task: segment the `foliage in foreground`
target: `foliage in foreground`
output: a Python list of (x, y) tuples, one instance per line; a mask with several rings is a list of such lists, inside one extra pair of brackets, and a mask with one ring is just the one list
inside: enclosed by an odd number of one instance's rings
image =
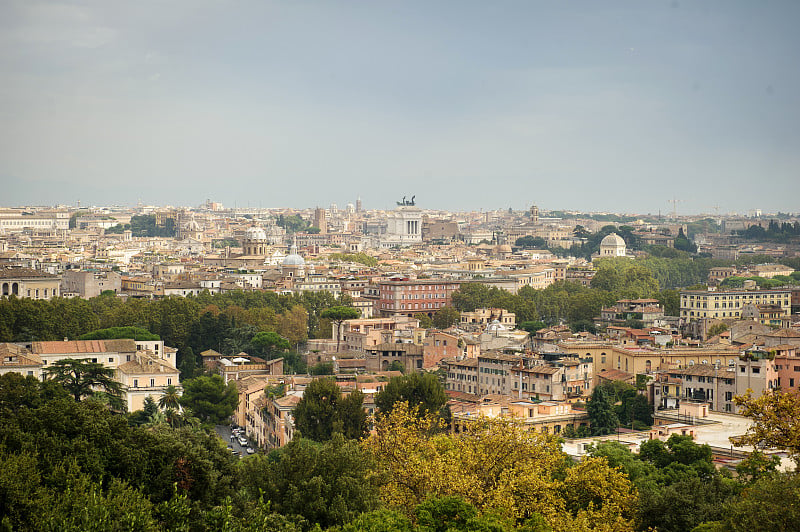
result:
[[(175, 428), (164, 422), (138, 423), (139, 413), (125, 416), (96, 401), (77, 401), (57, 382), (10, 374), (0, 376), (0, 530), (272, 531), (387, 532), (518, 531), (522, 532), (659, 530), (663, 531), (706, 530), (797, 530), (800, 522), (800, 476), (775, 472), (775, 460), (757, 453), (739, 467), (737, 480), (714, 469), (709, 449), (677, 435), (666, 442), (647, 442), (637, 455), (616, 442), (601, 443), (578, 465), (567, 459), (552, 436), (524, 431), (512, 422), (480, 419), (454, 434), (444, 432), (435, 414), (423, 414), (402, 403), (376, 421), (376, 434), (360, 442), (337, 433), (323, 443), (298, 438), (282, 449), (237, 461), (217, 436), (196, 424)], [(156, 415), (159, 403), (149, 400), (147, 408)]]

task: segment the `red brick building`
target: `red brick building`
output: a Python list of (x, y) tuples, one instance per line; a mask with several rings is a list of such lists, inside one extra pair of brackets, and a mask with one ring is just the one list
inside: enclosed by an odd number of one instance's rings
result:
[(415, 314), (422, 313), (432, 316), (439, 308), (452, 305), (452, 295), (460, 286), (461, 281), (451, 281), (429, 279), (421, 280), (388, 280), (379, 282), (379, 298), (376, 303), (375, 316), (388, 317), (403, 315), (411, 317)]

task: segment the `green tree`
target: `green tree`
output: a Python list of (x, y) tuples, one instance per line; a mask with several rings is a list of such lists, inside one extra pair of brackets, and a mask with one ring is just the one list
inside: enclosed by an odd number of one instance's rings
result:
[(251, 343), (254, 347), (258, 349), (260, 355), (264, 356), (269, 360), (275, 357), (275, 353), (283, 352), (289, 349), (290, 347), (289, 341), (274, 332), (259, 332), (252, 338)]
[(341, 334), (341, 326), (344, 321), (352, 319), (356, 319), (360, 317), (360, 312), (355, 308), (344, 306), (336, 306), (329, 308), (322, 312), (321, 317), (328, 319), (336, 326), (337, 352), (339, 351), (339, 347)]
[(382, 415), (389, 414), (397, 402), (406, 402), (413, 408), (418, 408), (420, 416), (430, 413), (438, 413), (446, 403), (447, 399), (441, 383), (435, 374), (414, 372), (407, 375), (392, 378), (384, 388), (375, 395), (375, 404)]
[(434, 313), (432, 320), (434, 327), (441, 329), (446, 329), (451, 326), (458, 324), (460, 318), (460, 314), (454, 307), (448, 306), (443, 306)]
[(364, 452), (356, 441), (346, 439), (339, 433), (323, 444), (298, 437), (270, 456), (259, 455), (244, 461), (242, 465), (241, 477), (242, 487), (252, 500), (261, 496), (272, 503), (271, 509), (286, 516), (298, 516), (310, 523), (318, 524), (322, 527), (340, 526), (352, 521), (360, 514), (377, 509), (379, 505), (377, 485), (378, 478), (373, 474), (374, 466), (372, 459)]
[(209, 376), (202, 376), (186, 380), (182, 383), (184, 390), (180, 401), (181, 405), (190, 409), (201, 421), (213, 424), (226, 423), (235, 410), (238, 403), (238, 394), (235, 382), (230, 382), (226, 385), (221, 376), (216, 374)]
[(412, 316), (420, 322), (420, 327), (425, 329), (429, 329), (434, 327), (433, 320), (427, 314), (423, 313), (417, 313)]
[(796, 473), (782, 473), (764, 476), (741, 493), (740, 497), (730, 500), (718, 517), (721, 525), (718, 531), (747, 532), (756, 530), (766, 532), (784, 532), (798, 530), (800, 526), (800, 476)]
[(122, 339), (132, 339), (138, 341), (157, 341), (161, 339), (158, 335), (151, 333), (147, 330), (140, 327), (127, 326), (129, 327), (114, 327), (96, 330), (82, 335), (77, 338), (81, 340)]
[(685, 251), (690, 253), (694, 253), (697, 251), (697, 247), (684, 233), (682, 227), (680, 227), (678, 236), (674, 240), (674, 248), (681, 251)]
[(162, 410), (169, 409), (178, 410), (180, 407), (180, 400), (181, 396), (176, 386), (174, 385), (168, 385), (161, 397), (158, 399), (158, 405)]
[(525, 236), (518, 238), (515, 242), (515, 246), (520, 247), (531, 249), (543, 249), (547, 248), (546, 240), (540, 237)]
[(597, 386), (594, 390), (591, 397), (587, 402), (587, 411), (592, 429), (595, 435), (601, 435), (608, 434), (616, 430), (619, 425), (619, 420), (609, 399), (603, 387)]
[(535, 321), (526, 321), (519, 324), (518, 328), (526, 331), (531, 334), (535, 334), (538, 331), (546, 327), (546, 324), (541, 321), (537, 320)]
[(121, 397), (121, 384), (114, 379), (114, 370), (97, 363), (68, 358), (57, 361), (50, 365), (45, 372), (46, 377), (62, 385), (73, 397), (76, 401), (80, 401), (84, 398), (92, 395), (99, 390), (117, 398)]
[(367, 431), (366, 416), (363, 407), (363, 394), (357, 391), (352, 392), (348, 397), (343, 398), (341, 391), (334, 379), (326, 378), (320, 378), (314, 380), (307, 386), (302, 398), (298, 403), (294, 410), (295, 427), (303, 437), (316, 441), (325, 441), (330, 440), (334, 433), (343, 433), (347, 438), (359, 439), (365, 436)]

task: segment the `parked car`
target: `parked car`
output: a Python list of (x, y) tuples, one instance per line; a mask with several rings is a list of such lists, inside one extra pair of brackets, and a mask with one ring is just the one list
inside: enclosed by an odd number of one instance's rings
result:
[(255, 451), (252, 447), (248, 447), (246, 450), (247, 454), (251, 454), (250, 455), (255, 453)]

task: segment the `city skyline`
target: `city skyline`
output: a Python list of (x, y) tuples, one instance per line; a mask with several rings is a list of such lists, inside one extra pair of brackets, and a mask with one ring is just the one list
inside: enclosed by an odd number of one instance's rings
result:
[(173, 3), (169, 5), (30, 2), (11, 2), (0, 5), (0, 112), (5, 126), (0, 133), (0, 182), (4, 187), (1, 206), (55, 203), (197, 205), (209, 198), (230, 206), (303, 208), (362, 197), (365, 208), (388, 209), (405, 193), (415, 192), (423, 208), (450, 210), (527, 209), (533, 202), (548, 210), (672, 213), (676, 197), (678, 214), (797, 211), (800, 107), (796, 64), (800, 41), (792, 26), (800, 7), (791, 1), (757, 4), (734, 2), (637, 4), (576, 2), (569, 5), (525, 2), (355, 5), (339, 3)]

